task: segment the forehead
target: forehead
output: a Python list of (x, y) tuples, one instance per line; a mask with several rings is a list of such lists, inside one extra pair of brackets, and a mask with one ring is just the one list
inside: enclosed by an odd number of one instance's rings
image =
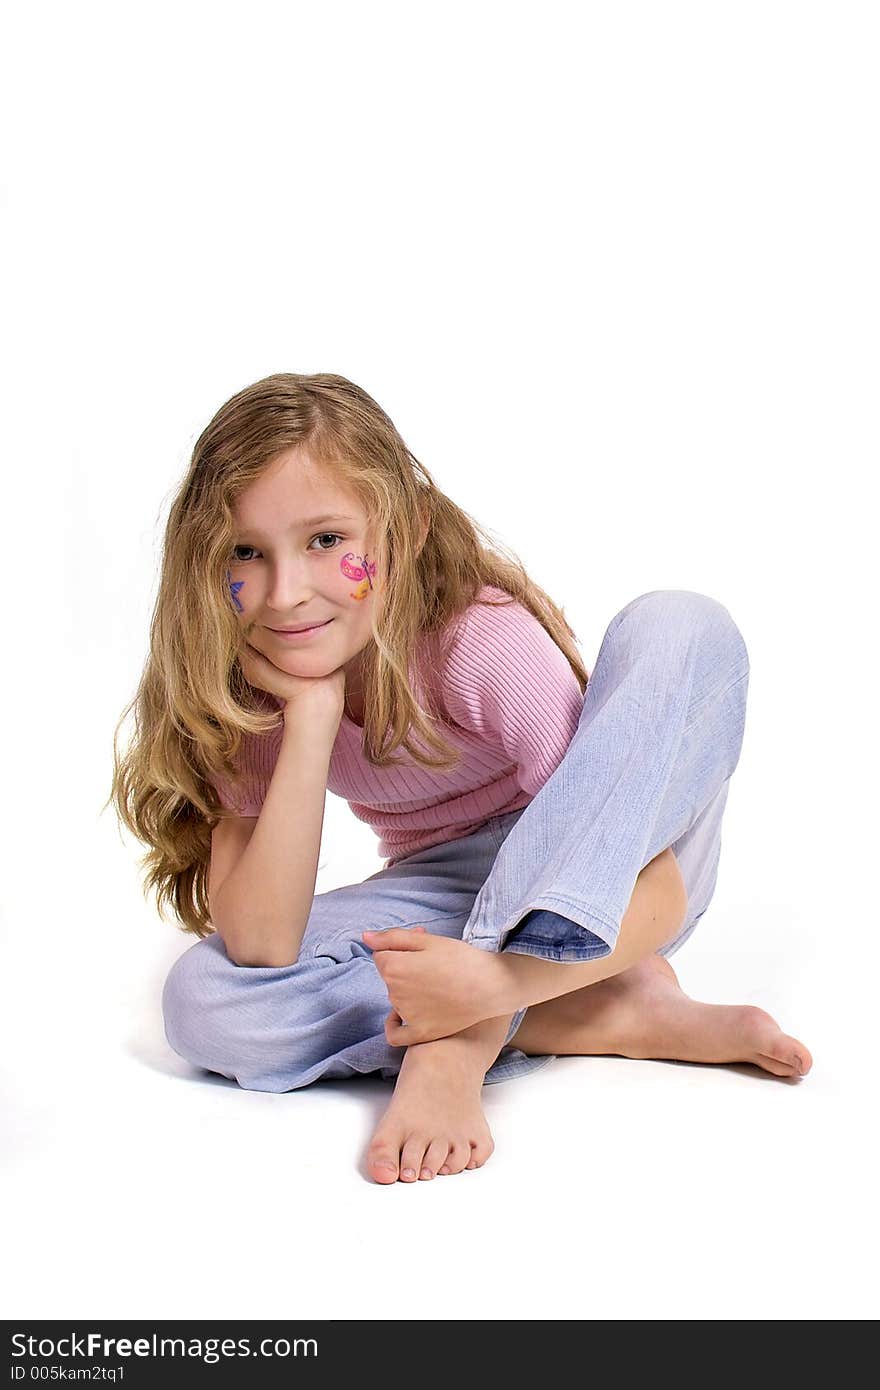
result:
[(238, 527), (268, 530), (275, 528), (285, 530), (295, 526), (304, 527), (316, 521), (328, 518), (345, 516), (361, 522), (365, 521), (365, 513), (357, 497), (326, 465), (305, 455), (300, 451), (290, 451), (276, 460), (238, 496), (233, 505), (233, 513)]

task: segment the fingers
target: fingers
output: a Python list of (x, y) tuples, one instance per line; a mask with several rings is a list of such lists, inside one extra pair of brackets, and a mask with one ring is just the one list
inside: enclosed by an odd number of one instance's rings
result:
[(379, 931), (375, 930), (363, 930), (362, 935), (364, 940), (369, 947), (375, 951), (390, 950), (418, 950), (424, 948), (424, 939), (427, 935), (425, 927), (414, 928), (393, 928)]
[(397, 1012), (392, 1010), (385, 1019), (384, 1029), (386, 1040), (390, 1045), (406, 1047), (414, 1040), (408, 1027), (402, 1020)]

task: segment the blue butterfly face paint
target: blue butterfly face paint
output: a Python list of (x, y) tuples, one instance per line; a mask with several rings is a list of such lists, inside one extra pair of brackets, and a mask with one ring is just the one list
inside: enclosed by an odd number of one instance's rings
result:
[(231, 572), (227, 569), (226, 575), (229, 586), (232, 599), (238, 612), (243, 612), (243, 606), (238, 597), (238, 591), (243, 587), (244, 581), (233, 582), (231, 578)]

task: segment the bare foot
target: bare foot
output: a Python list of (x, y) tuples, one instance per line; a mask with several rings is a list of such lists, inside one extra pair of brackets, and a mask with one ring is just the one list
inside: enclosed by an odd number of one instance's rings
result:
[(510, 1044), (526, 1052), (566, 1055), (611, 1054), (640, 1059), (670, 1059), (714, 1063), (748, 1062), (779, 1076), (805, 1075), (812, 1067), (812, 1055), (801, 1041), (783, 1033), (771, 1015), (752, 1005), (713, 1005), (692, 1000), (681, 989), (672, 966), (666, 958), (652, 954), (625, 971), (580, 990), (530, 1007)]
[(479, 1098), (487, 1062), (449, 1038), (408, 1047), (405, 1053), (391, 1103), (382, 1118), (369, 1147), (367, 1165), (370, 1176), (379, 1183), (418, 1181), (482, 1166), (495, 1149)]

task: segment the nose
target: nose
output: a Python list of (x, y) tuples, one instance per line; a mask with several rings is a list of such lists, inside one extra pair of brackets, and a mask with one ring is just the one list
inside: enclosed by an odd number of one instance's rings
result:
[(271, 567), (268, 590), (265, 601), (265, 606), (271, 613), (286, 617), (293, 617), (297, 609), (307, 604), (314, 592), (314, 586), (310, 580), (306, 562), (293, 558), (277, 560)]

